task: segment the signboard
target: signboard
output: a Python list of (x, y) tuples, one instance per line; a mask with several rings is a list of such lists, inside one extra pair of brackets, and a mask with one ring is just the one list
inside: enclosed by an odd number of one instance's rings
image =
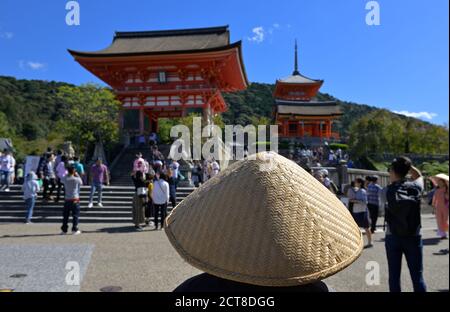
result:
[(39, 164), (40, 156), (27, 156), (26, 158), (25, 165), (24, 176), (25, 178), (30, 171), (35, 171), (33, 172), (37, 173), (38, 166)]

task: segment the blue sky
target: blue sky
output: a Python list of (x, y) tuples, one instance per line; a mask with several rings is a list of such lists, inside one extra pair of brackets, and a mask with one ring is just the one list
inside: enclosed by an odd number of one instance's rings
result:
[(67, 52), (67, 48), (90, 51), (104, 48), (110, 44), (114, 31), (148, 30), (205, 27), (230, 24), (232, 41), (242, 40), (245, 66), (250, 81), (272, 83), (277, 79), (291, 74), (293, 67), (293, 42), (298, 38), (300, 71), (308, 77), (326, 80), (321, 90), (342, 99), (417, 115), (423, 119), (439, 124), (448, 123), (449, 117), (449, 33), (448, 0), (377, 0), (380, 7), (380, 26), (370, 26), (366, 25), (366, 0), (298, 0), (294, 1), (272, 0), (257, 1), (171, 0), (162, 1), (146, 0), (79, 0), (80, 10), (80, 26), (68, 26), (65, 22), (67, 12), (65, 8), (67, 0), (28, 1), (20, 0), (0, 0), (0, 74), (20, 78), (64, 81), (78, 84), (100, 81), (75, 62)]

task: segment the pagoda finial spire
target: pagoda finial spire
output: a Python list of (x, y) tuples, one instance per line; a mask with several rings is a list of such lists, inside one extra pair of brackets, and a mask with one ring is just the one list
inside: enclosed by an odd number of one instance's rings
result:
[(300, 75), (300, 72), (298, 70), (298, 54), (297, 39), (295, 41), (295, 66), (294, 70), (293, 75)]

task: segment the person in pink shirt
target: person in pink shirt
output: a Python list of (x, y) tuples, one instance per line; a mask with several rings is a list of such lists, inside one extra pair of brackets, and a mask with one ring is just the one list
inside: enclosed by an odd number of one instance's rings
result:
[(449, 176), (444, 174), (438, 174), (431, 179), (437, 187), (433, 197), (432, 205), (435, 209), (436, 218), (437, 222), (438, 230), (438, 235), (442, 239), (447, 239), (447, 233), (449, 229), (449, 225), (448, 221), (449, 215)]
[(148, 173), (149, 169), (147, 165), (147, 163), (143, 158), (141, 153), (139, 153), (135, 156), (137, 157), (133, 164), (133, 172), (136, 173), (137, 171), (141, 171), (144, 175)]

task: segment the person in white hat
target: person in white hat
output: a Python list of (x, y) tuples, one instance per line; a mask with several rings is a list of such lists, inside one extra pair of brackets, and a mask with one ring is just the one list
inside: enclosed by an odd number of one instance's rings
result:
[(268, 153), (258, 153), (255, 159), (247, 159), (236, 162), (198, 188), (179, 204), (165, 220), (165, 232), (173, 247), (185, 261), (204, 272), (187, 280), (176, 288), (175, 292), (270, 291), (289, 291), (293, 292), (330, 291), (322, 280), (344, 269), (356, 260), (361, 253), (363, 246), (362, 234), (345, 206), (321, 183), (295, 163), (271, 151), (271, 157), (266, 157)]
[(436, 186), (436, 190), (433, 197), (432, 205), (435, 209), (435, 213), (437, 222), (438, 230), (438, 236), (442, 239), (447, 239), (447, 233), (449, 229), (449, 225), (448, 221), (449, 215), (449, 176), (445, 174), (439, 174), (431, 178), (431, 179)]
[(339, 193), (338, 192), (338, 189), (336, 185), (334, 183), (329, 177), (329, 173), (327, 169), (320, 169), (319, 171), (314, 174), (314, 175), (318, 181), (319, 181), (328, 189), (335, 194)]

